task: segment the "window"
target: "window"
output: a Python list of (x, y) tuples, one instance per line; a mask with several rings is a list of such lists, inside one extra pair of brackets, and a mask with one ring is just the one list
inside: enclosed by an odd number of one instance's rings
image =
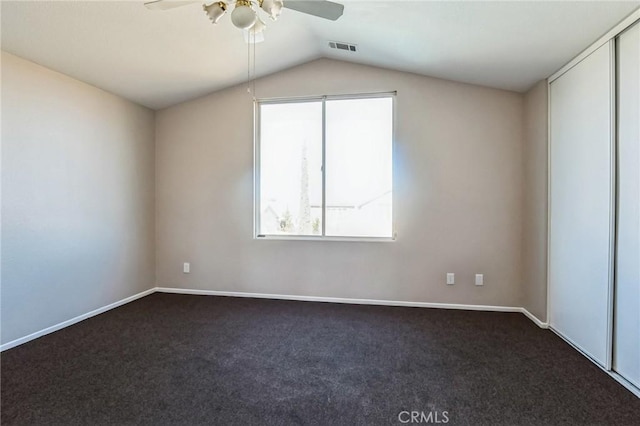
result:
[(368, 96), (311, 98), (300, 100), (266, 100), (257, 102), (256, 165), (256, 233), (258, 237), (354, 238), (392, 239), (393, 235), (392, 208), (392, 187), (393, 115), (394, 94), (389, 94)]

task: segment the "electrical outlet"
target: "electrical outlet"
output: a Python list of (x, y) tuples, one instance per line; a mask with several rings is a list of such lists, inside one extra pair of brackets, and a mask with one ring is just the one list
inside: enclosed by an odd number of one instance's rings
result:
[(451, 285), (455, 284), (455, 274), (453, 273), (447, 273), (446, 281), (447, 285)]
[(187, 274), (190, 273), (190, 263), (186, 263), (186, 261), (183, 265), (183, 273)]
[(483, 274), (476, 274), (475, 277), (475, 285), (478, 286), (483, 286), (484, 282), (483, 278)]

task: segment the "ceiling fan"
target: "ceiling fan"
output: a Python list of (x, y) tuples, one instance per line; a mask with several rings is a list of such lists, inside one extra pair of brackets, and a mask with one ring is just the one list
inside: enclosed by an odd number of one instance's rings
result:
[[(334, 21), (342, 16), (344, 9), (344, 5), (325, 0), (221, 0), (217, 1), (205, 0), (202, 6), (209, 19), (215, 24), (223, 17), (229, 8), (233, 7), (231, 14), (231, 20), (234, 26), (244, 31), (247, 43), (256, 43), (264, 40), (263, 32), (266, 25), (259, 16), (256, 9), (264, 11), (272, 20), (276, 20), (284, 7), (303, 13)], [(192, 3), (202, 3), (202, 1), (187, 1), (156, 0), (143, 3), (147, 8), (153, 10), (166, 10)]]

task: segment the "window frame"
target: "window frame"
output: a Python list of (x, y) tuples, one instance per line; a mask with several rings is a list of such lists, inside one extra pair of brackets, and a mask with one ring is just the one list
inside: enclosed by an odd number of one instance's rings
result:
[[(325, 95), (278, 98), (266, 98), (254, 99), (254, 161), (253, 168), (254, 176), (253, 189), (254, 193), (253, 208), (253, 240), (287, 240), (310, 241), (335, 241), (358, 242), (394, 242), (397, 238), (395, 222), (395, 199), (393, 195), (395, 191), (394, 164), (396, 146), (396, 91), (382, 92), (355, 94)], [(334, 236), (324, 236), (326, 227), (326, 175), (325, 171), (326, 149), (326, 102), (336, 100), (380, 99), (378, 98), (390, 98), (392, 102), (391, 170), (392, 180), (392, 202), (391, 224), (392, 228), (391, 237)], [(322, 235), (288, 235), (260, 234), (260, 146), (260, 132), (261, 128), (260, 113), (262, 105), (294, 103), (304, 103), (307, 102), (322, 102), (322, 218)]]

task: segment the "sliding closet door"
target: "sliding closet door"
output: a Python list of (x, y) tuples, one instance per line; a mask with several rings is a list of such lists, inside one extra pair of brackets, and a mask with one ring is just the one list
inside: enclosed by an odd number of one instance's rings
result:
[(614, 356), (613, 367), (618, 373), (636, 386), (640, 387), (640, 23), (619, 35), (617, 46), (618, 124), (618, 195), (615, 298), (614, 312)]
[(612, 328), (611, 319), (612, 294), (613, 198), (614, 193), (613, 168), (612, 72), (613, 64), (613, 42), (605, 44), (550, 84), (550, 215), (549, 262), (550, 324), (552, 328), (582, 350), (605, 368), (609, 368), (611, 363)]

